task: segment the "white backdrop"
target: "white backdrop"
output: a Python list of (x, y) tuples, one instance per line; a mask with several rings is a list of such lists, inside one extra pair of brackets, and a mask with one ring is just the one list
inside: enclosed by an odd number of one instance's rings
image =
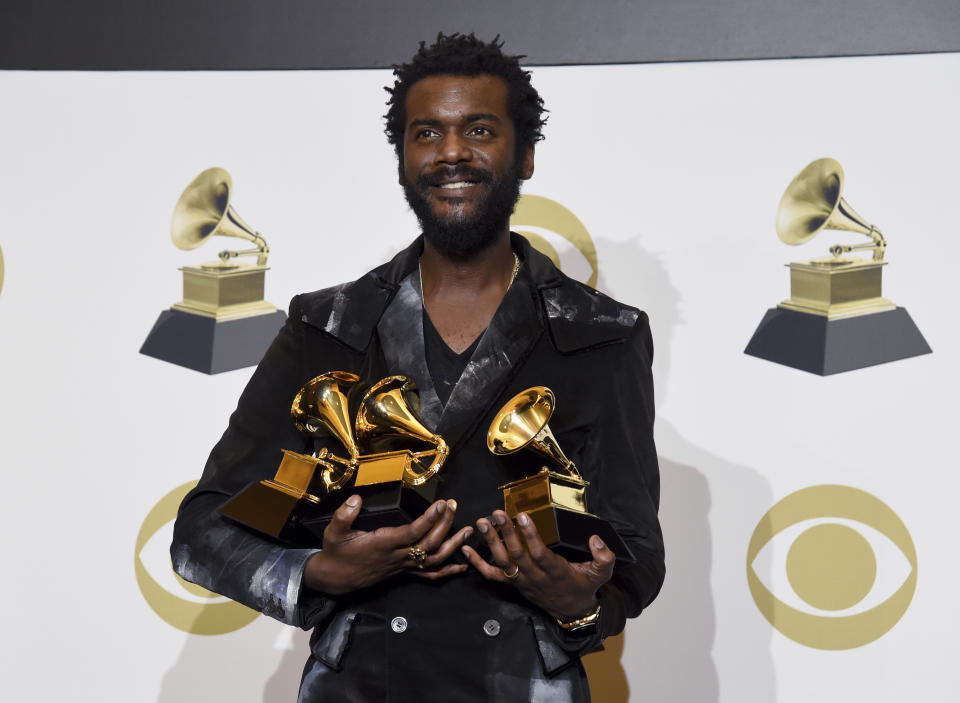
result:
[[(535, 69), (535, 82), (552, 112), (527, 192), (553, 198), (575, 213), (589, 230), (598, 250), (600, 289), (650, 312), (657, 350), (655, 364), (668, 576), (660, 599), (627, 629), (621, 661), (632, 700), (754, 702), (956, 700), (960, 677), (949, 653), (956, 653), (958, 567), (952, 517), (960, 484), (956, 446), (959, 337), (952, 291), (960, 111), (960, 54), (893, 57)], [(7, 270), (0, 298), (0, 457), (5, 485), (0, 497), (4, 554), (2, 668), (5, 698), (21, 701), (293, 701), (307, 636), (262, 617), (231, 634), (189, 635), (160, 619), (143, 598), (134, 576), (134, 545), (141, 523), (164, 494), (197, 477), (252, 369), (207, 377), (136, 353), (159, 312), (181, 298), (179, 266), (215, 257), (216, 242), (195, 253), (176, 250), (167, 235), (172, 206), (184, 186), (202, 169), (218, 164), (232, 172), (237, 209), (271, 244), (266, 298), (284, 309), (291, 295), (356, 277), (406, 244), (417, 231), (397, 185), (394, 156), (381, 133), (388, 71), (263, 73), (0, 73), (0, 241)], [(746, 585), (746, 547), (759, 520), (774, 504), (795, 491), (822, 483), (855, 486), (883, 500), (906, 524), (918, 552), (918, 586), (907, 612), (885, 636), (855, 649), (828, 652), (783, 637), (760, 613)], [(846, 167), (848, 201), (884, 231), (889, 242), (884, 294), (908, 310), (935, 353), (823, 379), (741, 354), (765, 310), (788, 296), (787, 262), (822, 255), (834, 240), (857, 241), (831, 232), (796, 250), (780, 244), (772, 228), (779, 196), (796, 171), (820, 156), (833, 156)], [(154, 578), (185, 600), (205, 601), (186, 592), (169, 573), (168, 528), (156, 534), (139, 555)], [(900, 584), (895, 569), (884, 570), (869, 598), (881, 601)], [(585, 278), (586, 263), (556, 236), (566, 271)], [(762, 570), (772, 589), (790, 586), (774, 560)]]

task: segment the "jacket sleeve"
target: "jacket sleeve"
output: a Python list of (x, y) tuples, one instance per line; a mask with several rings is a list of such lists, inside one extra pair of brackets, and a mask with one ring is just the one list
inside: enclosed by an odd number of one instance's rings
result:
[(603, 409), (594, 452), (601, 470), (597, 472), (598, 496), (597, 512), (609, 520), (628, 544), (637, 559), (634, 564), (618, 563), (611, 581), (602, 588), (599, 595), (605, 611), (601, 628), (605, 637), (623, 631), (626, 618), (635, 617), (658, 596), (665, 576), (665, 556), (663, 538), (658, 516), (660, 489), (659, 467), (653, 432), (655, 410), (652, 371), (653, 344), (647, 316), (641, 312), (623, 351), (621, 362), (608, 377), (609, 389)]
[(658, 515), (660, 486), (658, 462), (653, 434), (654, 410), (652, 371), (653, 343), (646, 314), (641, 311), (612, 368), (605, 370), (597, 425), (584, 456), (582, 470), (590, 485), (587, 489), (588, 505), (591, 511), (608, 520), (628, 545), (636, 558), (633, 564), (617, 561), (611, 580), (597, 591), (601, 609), (599, 627), (569, 633), (555, 624), (551, 628), (556, 644), (567, 653), (585, 654), (598, 649), (604, 638), (621, 633), (628, 618), (635, 617), (657, 597), (665, 575), (664, 545)]
[(289, 548), (244, 528), (221, 516), (217, 510), (227, 499), (252, 482), (273, 477), (282, 456), (280, 449), (308, 450), (304, 437), (297, 433), (289, 416), (290, 402), (304, 381), (304, 333), (298, 307), (298, 298), (294, 298), (285, 324), (269, 348), (242, 394), (224, 435), (212, 450), (198, 485), (184, 498), (175, 523), (171, 554), (174, 569), (181, 577), (288, 624), (308, 629), (334, 611), (332, 599), (300, 588), (306, 561), (319, 550)]

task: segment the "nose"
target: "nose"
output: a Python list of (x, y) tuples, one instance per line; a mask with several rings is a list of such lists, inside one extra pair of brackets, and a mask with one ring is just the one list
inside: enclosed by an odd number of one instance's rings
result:
[(450, 164), (455, 164), (472, 160), (472, 153), (466, 141), (455, 131), (452, 130), (445, 133), (438, 143), (435, 160), (437, 163)]

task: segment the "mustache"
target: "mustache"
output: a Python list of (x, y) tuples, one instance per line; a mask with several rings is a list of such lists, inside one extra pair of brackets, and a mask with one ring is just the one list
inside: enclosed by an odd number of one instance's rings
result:
[(447, 182), (458, 181), (462, 180), (486, 184), (493, 183), (493, 175), (488, 171), (466, 166), (453, 166), (451, 167), (442, 167), (428, 174), (421, 175), (417, 180), (417, 186), (421, 188), (431, 186), (437, 186)]

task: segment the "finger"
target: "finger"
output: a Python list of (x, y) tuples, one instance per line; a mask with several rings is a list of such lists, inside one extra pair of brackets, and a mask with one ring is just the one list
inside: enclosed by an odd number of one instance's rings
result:
[(447, 507), (442, 516), (434, 525), (427, 534), (416, 543), (429, 554), (435, 551), (440, 547), (447, 535), (453, 522), (455, 516), (457, 505), (455, 500), (451, 499), (447, 501)]
[(444, 515), (448, 508), (446, 500), (439, 500), (431, 505), (423, 514), (407, 525), (395, 528), (386, 528), (385, 534), (389, 534), (396, 548), (406, 550), (411, 545), (417, 544)]
[(549, 576), (556, 576), (560, 573), (558, 558), (544, 543), (532, 519), (525, 513), (520, 513), (516, 519), (519, 526), (519, 532), (523, 539), (530, 560)]
[(509, 559), (508, 563), (503, 564), (504, 568), (511, 564), (521, 565), (521, 562), (527, 563), (529, 561), (526, 549), (519, 534), (513, 522), (505, 512), (499, 510), (493, 512), (493, 517), (499, 527), (501, 538), (506, 549)]
[(473, 528), (469, 526), (463, 528), (454, 535), (446, 540), (433, 552), (428, 552), (428, 556), (424, 563), (424, 567), (427, 569), (437, 566), (448, 560), (459, 547), (463, 545), (473, 532)]
[[(422, 550), (428, 557), (441, 546), (452, 524), (455, 515), (456, 501), (451, 499), (446, 501), (440, 517), (427, 533), (412, 544), (407, 543), (395, 544), (395, 555), (402, 560), (409, 558), (417, 568), (428, 566), (426, 561), (417, 562), (412, 556), (412, 550)], [(444, 559), (434, 560), (429, 563), (435, 565), (441, 563)], [(445, 501), (440, 501), (439, 505), (443, 505)], [(434, 505), (428, 511), (433, 511)]]
[(354, 521), (359, 514), (362, 503), (362, 498), (358, 495), (352, 495), (335, 511), (332, 519), (324, 531), (324, 541), (328, 540), (335, 542), (344, 539), (352, 530), (352, 526)]
[(502, 569), (485, 561), (474, 549), (469, 546), (464, 545), (461, 549), (461, 551), (473, 567), (477, 569), (484, 578), (491, 581), (497, 581), (505, 584), (508, 580), (505, 576)]
[(487, 544), (494, 562), (499, 565), (501, 569), (506, 567), (512, 564), (505, 546), (496, 530), (488, 518), (482, 518), (477, 521), (477, 527)]
[(457, 574), (465, 572), (468, 568), (466, 564), (449, 564), (437, 569), (425, 570), (414, 569), (410, 572), (422, 578), (430, 580), (436, 580), (448, 577)]
[[(503, 582), (515, 582), (522, 569), (517, 561), (512, 559), (508, 552), (506, 547), (500, 536), (488, 520), (480, 520), (477, 529), (486, 530), (485, 537), (493, 559), (492, 569), (484, 574), (487, 579), (493, 579)], [(498, 516), (495, 511), (492, 519), (498, 522), (510, 523), (505, 513)]]
[(599, 536), (593, 535), (589, 541), (589, 545), (593, 560), (590, 571), (593, 577), (591, 580), (601, 585), (609, 581), (612, 576), (615, 563), (615, 555), (605, 544)]

